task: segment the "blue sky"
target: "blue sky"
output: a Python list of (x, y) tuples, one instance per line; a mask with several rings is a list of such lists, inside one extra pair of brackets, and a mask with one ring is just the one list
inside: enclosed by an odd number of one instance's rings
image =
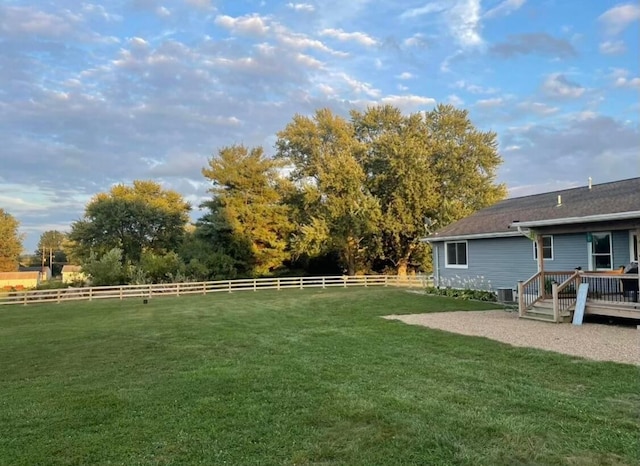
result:
[(276, 135), (297, 113), (307, 114), (326, 106), (341, 114), (376, 104), (393, 104), (407, 113), (428, 110), (441, 101), (467, 109), (476, 127), (497, 132), (504, 161), (498, 178), (515, 196), (586, 184), (590, 175), (596, 183), (640, 176), (639, 3), (596, 0), (450, 0), (435, 1), (331, 0), (298, 2), (198, 0), (46, 0), (2, 0), (0, 12), (0, 206), (20, 220), (27, 251), (33, 250), (41, 232), (50, 229), (68, 230), (70, 222), (80, 217), (89, 198), (116, 183), (129, 183), (135, 179), (154, 179), (180, 192), (196, 207), (207, 194), (208, 185), (199, 171), (220, 147), (237, 143), (262, 146), (271, 155)]

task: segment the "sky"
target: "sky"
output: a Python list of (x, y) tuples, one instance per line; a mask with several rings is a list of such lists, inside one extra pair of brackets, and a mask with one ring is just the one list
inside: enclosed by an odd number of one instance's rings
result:
[(428, 111), (441, 102), (468, 110), (471, 120), (480, 130), (497, 132), (502, 163), (497, 176), (515, 196), (585, 185), (589, 176), (598, 183), (640, 176), (640, 138), (639, 3), (601, 0), (307, 0), (302, 2), (217, 0), (1, 0), (0, 5), (0, 207), (20, 220), (26, 251), (34, 251), (41, 232), (53, 229), (68, 231), (92, 196), (118, 183), (130, 183), (135, 179), (152, 179), (183, 194), (194, 206), (194, 220), (210, 186), (200, 171), (220, 148), (235, 144), (260, 146), (273, 155), (276, 136), (296, 114), (308, 115), (325, 106), (342, 115), (378, 104), (392, 104), (406, 113)]

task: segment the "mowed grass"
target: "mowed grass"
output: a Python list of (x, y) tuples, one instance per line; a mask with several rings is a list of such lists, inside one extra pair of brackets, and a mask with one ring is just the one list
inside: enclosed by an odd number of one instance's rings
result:
[(549, 352), (510, 346), (486, 339), (457, 335), (382, 319), (382, 315), (450, 310), (477, 310), (494, 306), (419, 295), (392, 288), (268, 291), (153, 299), (145, 306), (141, 300), (110, 301), (0, 308), (0, 464), (16, 465), (71, 464), (352, 465), (638, 464), (640, 449), (640, 375), (637, 367), (621, 364), (593, 362)]

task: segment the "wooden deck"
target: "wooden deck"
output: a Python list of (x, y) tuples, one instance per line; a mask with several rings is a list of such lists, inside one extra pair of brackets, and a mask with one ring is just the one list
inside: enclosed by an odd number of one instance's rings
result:
[(525, 282), (519, 283), (519, 317), (558, 322), (570, 321), (575, 307), (578, 287), (582, 284), (588, 284), (589, 288), (585, 308), (585, 315), (595, 315), (626, 318), (640, 320), (640, 307), (639, 274), (630, 274), (574, 271), (548, 272), (544, 271), (536, 274)]

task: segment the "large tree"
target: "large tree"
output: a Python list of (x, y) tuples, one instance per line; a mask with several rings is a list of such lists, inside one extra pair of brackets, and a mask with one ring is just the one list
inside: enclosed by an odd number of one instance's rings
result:
[(478, 131), (469, 120), (467, 112), (447, 105), (439, 105), (433, 110), (424, 114), (403, 115), (397, 108), (390, 106), (370, 107), (364, 113), (353, 111), (351, 117), (358, 141), (366, 147), (359, 159), (367, 176), (366, 185), (382, 206), (379, 240), (381, 251), (381, 259), (392, 264), (400, 275), (406, 274), (409, 265), (428, 267), (428, 247), (419, 240), (425, 233), (425, 218), (439, 227), (463, 217), (504, 197), (504, 187), (495, 183), (495, 172), (501, 161), (498, 153), (495, 133)]
[(17, 271), (19, 263), (18, 259), (22, 251), (22, 236), (18, 233), (19, 222), (11, 215), (0, 207), (0, 272)]
[(174, 251), (179, 247), (189, 218), (190, 206), (177, 191), (163, 189), (157, 182), (135, 180), (132, 186), (116, 185), (109, 192), (96, 195), (86, 206), (84, 217), (73, 223), (69, 238), (73, 247), (73, 254), (85, 261), (93, 254), (98, 257), (115, 248), (121, 249), (122, 262), (139, 263), (143, 251), (162, 253)]
[(367, 176), (366, 186), (379, 202), (382, 210), (379, 227), (379, 234), (376, 238), (379, 246), (380, 262), (394, 267), (399, 275), (405, 275), (410, 264), (423, 265), (426, 261), (428, 249), (419, 239), (425, 235), (424, 217), (430, 214), (439, 201), (433, 190), (435, 183), (430, 164), (431, 160), (431, 150), (428, 136), (425, 131), (423, 119), (420, 114), (405, 116), (397, 108), (391, 106), (371, 107), (364, 114), (356, 111), (351, 112), (351, 119), (357, 138), (366, 148), (359, 160)]
[(345, 270), (350, 276), (365, 268), (372, 252), (366, 248), (371, 244), (370, 238), (376, 233), (380, 210), (379, 203), (369, 192), (365, 183), (366, 175), (358, 160), (365, 147), (355, 138), (353, 127), (347, 120), (335, 115), (329, 109), (320, 109), (312, 118), (296, 115), (283, 131), (279, 132), (276, 145), (279, 156), (292, 168), (291, 177), (297, 190), (298, 229), (293, 242), (294, 251), (315, 255), (334, 251), (338, 253)]
[(265, 157), (262, 148), (258, 147), (249, 149), (241, 144), (220, 149), (217, 155), (211, 158), (207, 167), (203, 168), (202, 174), (213, 183), (210, 191), (213, 195), (212, 199), (202, 204), (210, 210), (198, 223), (197, 236), (208, 239), (218, 253), (233, 259), (241, 273), (256, 275), (264, 275), (281, 266), (290, 255), (287, 249), (290, 230), (290, 224), (287, 205), (283, 204), (284, 181), (279, 173), (280, 164), (272, 159)]
[(497, 149), (498, 145), (496, 133), (480, 131), (473, 125), (466, 110), (458, 109), (450, 105), (439, 105), (425, 115), (426, 130), (431, 146), (431, 168), (436, 184), (435, 188), (440, 202), (432, 215), (433, 219), (438, 221), (440, 226), (444, 226), (502, 199), (506, 196), (506, 186), (496, 183), (497, 170), (502, 161)]

